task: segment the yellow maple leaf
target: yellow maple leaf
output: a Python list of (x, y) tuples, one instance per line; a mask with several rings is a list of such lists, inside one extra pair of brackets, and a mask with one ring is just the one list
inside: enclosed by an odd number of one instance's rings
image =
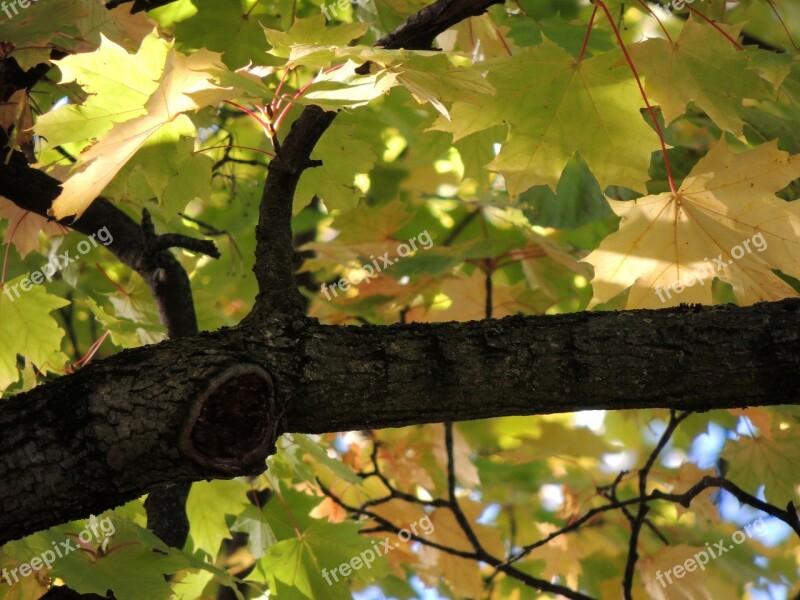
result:
[(96, 144), (81, 154), (73, 175), (64, 183), (62, 192), (50, 210), (57, 220), (72, 215), (79, 217), (137, 151), (158, 131), (178, 118), (188, 119), (182, 113), (214, 104), (237, 95), (236, 88), (217, 85), (214, 81), (217, 75), (226, 71), (219, 54), (202, 49), (189, 56), (182, 55), (171, 48), (167, 56), (160, 82), (144, 106), (145, 115), (117, 124)]
[(771, 270), (776, 269), (794, 277), (800, 277), (800, 201), (785, 202), (774, 194), (800, 175), (800, 155), (791, 156), (777, 149), (777, 141), (738, 154), (731, 153), (724, 142), (718, 143), (697, 163), (676, 194), (661, 193), (626, 202), (608, 199), (612, 208), (622, 219), (618, 231), (606, 237), (598, 248), (583, 260), (594, 266), (593, 295), (589, 308), (608, 301), (632, 285), (626, 308), (658, 308), (686, 303), (712, 304), (711, 282), (715, 277), (729, 283), (741, 305), (799, 295)]
[[(470, 277), (462, 275), (444, 281), (442, 291), (451, 299), (452, 303), (447, 309), (440, 311), (435, 310), (428, 313), (427, 320), (432, 322), (479, 320), (485, 318), (486, 294), (486, 276), (484, 271), (476, 268)], [(525, 288), (523, 281), (511, 286), (502, 284), (498, 278), (493, 278), (492, 299), (492, 317), (497, 318), (515, 314), (521, 311), (531, 311), (532, 307), (519, 299)]]
[(0, 219), (8, 219), (5, 235), (5, 244), (13, 243), (22, 258), (31, 252), (39, 249), (39, 233), (42, 232), (49, 237), (59, 235), (65, 235), (69, 230), (63, 226), (31, 212), (24, 210), (4, 197), (0, 195)]
[[(575, 587), (582, 572), (580, 559), (585, 555), (584, 548), (576, 536), (561, 535), (548, 543), (533, 550), (528, 556), (529, 560), (545, 562), (545, 566), (540, 576), (544, 579), (551, 580), (555, 577), (563, 577), (568, 586)], [(558, 529), (555, 525), (548, 523), (541, 523), (537, 525), (541, 537), (545, 537)]]
[[(458, 481), (463, 487), (474, 488), (480, 486), (480, 480), (477, 468), (470, 458), (472, 450), (464, 437), (458, 429), (453, 427), (453, 456), (455, 464), (454, 470)], [(425, 426), (433, 440), (433, 453), (439, 466), (446, 472), (448, 463), (444, 429), (438, 424), (430, 424)]]
[(732, 598), (736, 596), (736, 589), (727, 581), (715, 575), (716, 569), (706, 566), (719, 555), (710, 556), (709, 547), (696, 547), (681, 544), (664, 548), (651, 557), (640, 558), (636, 566), (649, 597), (655, 600), (714, 600), (718, 598)]
[[(438, 583), (439, 577), (443, 577), (453, 592), (459, 596), (476, 598), (483, 586), (480, 571), (480, 565), (477, 561), (456, 556), (428, 546), (423, 546), (420, 550), (420, 560), (422, 564), (418, 574), (427, 585), (433, 586)], [(475, 551), (450, 509), (442, 508), (434, 511), (430, 516), (435, 530), (425, 538), (447, 547), (466, 552)], [(483, 525), (474, 524), (486, 506), (461, 499), (460, 505), (482, 546), (487, 552), (497, 558), (503, 558), (504, 548), (499, 530)]]
[[(706, 476), (717, 476), (715, 469), (701, 469), (695, 464), (691, 462), (685, 462), (679, 466), (677, 473), (670, 469), (663, 474), (653, 473), (666, 484), (667, 492), (678, 494), (684, 493)], [(698, 521), (713, 522), (719, 519), (719, 512), (711, 497), (711, 493), (703, 493), (693, 498), (690, 509), (677, 503), (674, 506), (678, 515), (689, 513)]]
[[(369, 535), (375, 540), (387, 540), (393, 550), (384, 554), (392, 574), (402, 579), (407, 579), (407, 574), (402, 565), (415, 565), (419, 563), (419, 556), (414, 550), (414, 544), (402, 529), (426, 539), (432, 531), (433, 523), (429, 521), (423, 508), (419, 505), (397, 499), (393, 499), (385, 503), (371, 508), (372, 512), (384, 518), (401, 530), (400, 534), (380, 532)], [(376, 527), (381, 523), (375, 522)]]

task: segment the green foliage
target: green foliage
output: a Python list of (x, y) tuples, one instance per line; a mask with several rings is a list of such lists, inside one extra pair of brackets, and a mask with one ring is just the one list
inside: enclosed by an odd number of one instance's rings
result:
[[(800, 58), (800, 9), (789, 1), (697, 2), (688, 19), (617, 0), (607, 2), (614, 27), (599, 8), (577, 0), (518, 0), (458, 24), (437, 39), (437, 50), (389, 50), (371, 45), (424, 5), (421, 0), (380, 0), (342, 5), (318, 0), (182, 0), (132, 16), (129, 3), (109, 12), (99, 0), (43, 0), (0, 22), (3, 53), (25, 69), (49, 63), (48, 78), (18, 92), (0, 108), (0, 123), (44, 171), (65, 183), (57, 216), (80, 214), (98, 194), (137, 219), (146, 206), (159, 230), (216, 240), (221, 260), (173, 249), (190, 278), (200, 329), (234, 326), (249, 312), (258, 289), (252, 273), (258, 208), (269, 162), (306, 105), (339, 112), (309, 157), (320, 163), (304, 171), (294, 196), (294, 224), (309, 315), (331, 324), (431, 322), (615, 308), (769, 300), (798, 295), (800, 288)], [(456, 425), (450, 463), (443, 425), (316, 436), (284, 435), (264, 476), (195, 483), (188, 498), (189, 540), (183, 549), (167, 548), (146, 529), (142, 499), (108, 513), (116, 530), (9, 587), (0, 578), (0, 598), (41, 598), (53, 577), (79, 592), (129, 599), (214, 598), (226, 587), (240, 598), (347, 598), (357, 591), (411, 599), (425, 586), (444, 598), (549, 598), (485, 561), (462, 557), (474, 548), (448, 504), (450, 467), (464, 514), (486, 551), (504, 561), (610, 501), (639, 495), (635, 473), (647, 462), (669, 418), (665, 411), (646, 411), (500, 418)], [(106, 249), (98, 247), (47, 282), (14, 296), (13, 288), (79, 238), (0, 197), (0, 229), (7, 245), (0, 299), (0, 393), (7, 398), (76, 367), (165, 337), (150, 292), (141, 280)], [(762, 515), (742, 508), (726, 492), (705, 491), (689, 505), (654, 502), (638, 543), (634, 598), (734, 598), (776, 586), (789, 598), (799, 592), (798, 539), (769, 518), (769, 535), (749, 540), (667, 589), (655, 577)], [(747, 493), (783, 508), (800, 500), (797, 472), (800, 414), (794, 406), (695, 414), (680, 424), (649, 472), (648, 489), (682, 494), (705, 476), (725, 476)], [(618, 598), (629, 550), (630, 520), (613, 509), (511, 562), (520, 572), (600, 598)], [(768, 245), (663, 304), (655, 292), (760, 232)], [(89, 526), (80, 520), (6, 544), (0, 553), (0, 568), (14, 569)], [(388, 538), (396, 549), (329, 585), (324, 575)], [(398, 532), (428, 517), (434, 529), (412, 542)], [(328, 300), (318, 287), (344, 278), (359, 282)], [(368, 281), (363, 274), (382, 255), (394, 262)], [(419, 246), (404, 256), (400, 247), (414, 238)], [(338, 6), (328, 23), (320, 5)], [(340, 505), (366, 508), (356, 516)]]

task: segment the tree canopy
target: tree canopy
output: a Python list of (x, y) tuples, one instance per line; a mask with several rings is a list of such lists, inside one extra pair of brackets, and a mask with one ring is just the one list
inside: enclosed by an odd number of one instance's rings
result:
[(0, 232), (4, 237), (0, 317), (0, 598), (238, 599), (397, 598), (616, 598), (635, 599), (800, 598), (800, 476), (800, 6), (787, 0), (633, 0), (274, 0), (7, 0), (0, 5)]

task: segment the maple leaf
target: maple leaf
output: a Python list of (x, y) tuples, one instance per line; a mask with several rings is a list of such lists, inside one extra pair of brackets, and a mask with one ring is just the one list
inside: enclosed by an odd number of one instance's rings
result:
[[(310, 45), (306, 44), (293, 47), (289, 60), (292, 65), (303, 65), (311, 67), (323, 67), (335, 61), (346, 60), (344, 64), (319, 76), (301, 101), (332, 108), (360, 106), (383, 95), (393, 87), (404, 86), (420, 104), (429, 103), (446, 119), (451, 118), (446, 105), (457, 100), (481, 106), (487, 102), (486, 96), (495, 94), (495, 90), (483, 77), (483, 65), (474, 65), (460, 54), (428, 51), (391, 50), (366, 46), (343, 47)], [(364, 75), (358, 72), (359, 67), (367, 63), (371, 65), (370, 74)]]
[[(663, 39), (650, 39), (631, 47), (631, 56), (645, 80), (645, 89), (649, 97), (660, 105), (665, 119), (669, 123), (685, 112), (686, 106), (692, 101), (709, 115), (716, 124), (737, 134), (742, 132), (741, 106), (743, 98), (768, 99), (773, 95), (768, 84), (750, 64), (747, 54), (738, 50), (716, 30), (709, 25), (701, 24), (690, 18), (686, 23), (674, 45)], [(743, 24), (728, 26), (718, 25), (734, 39), (738, 38)]]
[[(58, 371), (67, 363), (68, 358), (60, 349), (64, 331), (59, 327), (57, 322), (49, 313), (70, 303), (66, 300), (50, 294), (40, 285), (33, 285), (27, 292), (23, 291), (24, 296), (15, 298), (15, 288), (26, 278), (20, 277), (14, 280), (6, 282), (0, 295), (0, 392), (18, 380), (17, 359), (18, 352), (31, 360), (42, 373)], [(18, 288), (16, 294), (21, 294)]]
[(38, 117), (35, 132), (46, 139), (50, 147), (81, 140), (93, 140), (108, 131), (116, 123), (126, 121), (145, 114), (145, 103), (158, 86), (158, 82), (169, 47), (163, 40), (152, 34), (146, 38), (135, 55), (131, 55), (121, 46), (102, 36), (100, 46), (95, 52), (73, 55), (55, 62), (61, 73), (61, 83), (75, 82), (81, 86), (88, 96), (84, 104), (68, 104)]
[[(64, 183), (62, 193), (55, 201), (51, 210), (57, 220), (72, 215), (80, 216), (83, 212), (130, 159), (146, 142), (164, 126), (181, 117), (182, 113), (218, 103), (225, 99), (235, 97), (243, 90), (235, 84), (247, 81), (247, 76), (233, 74), (222, 64), (220, 55), (206, 50), (200, 50), (187, 57), (170, 48), (164, 62), (158, 86), (149, 97), (143, 108), (145, 114), (115, 125), (99, 142), (81, 154), (72, 176)], [(228, 85), (218, 85), (222, 80)]]
[(732, 154), (721, 140), (699, 161), (674, 196), (668, 192), (625, 202), (608, 199), (614, 212), (623, 218), (618, 231), (606, 237), (597, 249), (583, 260), (594, 266), (593, 295), (589, 308), (606, 301), (633, 285), (625, 308), (656, 308), (684, 303), (712, 304), (711, 280), (716, 277), (731, 284), (738, 300), (743, 304), (780, 299), (799, 295), (771, 270), (776, 269), (794, 277), (800, 277), (800, 203), (784, 201), (773, 195), (800, 175), (800, 155), (791, 156), (779, 150), (775, 141), (739, 154)]
[(57, 223), (50, 221), (43, 217), (20, 208), (4, 197), (0, 196), (0, 219), (8, 219), (8, 226), (5, 232), (5, 244), (13, 243), (22, 258), (32, 251), (40, 249), (39, 233), (43, 232), (46, 236), (64, 235), (67, 231), (65, 227)]
[[(432, 531), (433, 522), (428, 525), (425, 512), (421, 506), (397, 499), (393, 499), (371, 508), (375, 514), (387, 520), (398, 528), (407, 530), (412, 533), (416, 531), (416, 535), (427, 539)], [(392, 551), (385, 554), (386, 559), (393, 574), (398, 577), (405, 579), (407, 576), (402, 567), (406, 565), (419, 563), (419, 557), (414, 550), (413, 543), (408, 539), (391, 532), (387, 535), (381, 532), (369, 536), (376, 540), (383, 540), (387, 538), (392, 547)], [(374, 522), (375, 527), (381, 526), (380, 522)]]
[[(452, 300), (452, 304), (444, 310), (433, 310), (428, 313), (427, 320), (434, 322), (442, 322), (455, 320), (464, 321), (481, 319), (485, 317), (486, 305), (486, 276), (484, 271), (476, 268), (470, 277), (462, 275), (448, 279), (442, 284), (442, 292)], [(525, 289), (524, 281), (511, 286), (503, 284), (493, 278), (492, 300), (493, 316), (495, 318), (516, 314), (521, 311), (530, 312), (533, 308), (520, 299)]]
[[(472, 450), (464, 437), (458, 429), (453, 427), (453, 451), (454, 469), (457, 480), (463, 486), (469, 488), (477, 488), (480, 484), (478, 470), (471, 460)], [(445, 431), (439, 424), (426, 426), (434, 440), (433, 453), (442, 470), (446, 471), (448, 467), (448, 459), (445, 441)]]
[(343, 46), (351, 41), (360, 37), (366, 32), (369, 27), (368, 23), (346, 23), (331, 27), (325, 27), (326, 19), (319, 13), (309, 18), (296, 18), (288, 31), (282, 31), (264, 28), (268, 42), (273, 46), (269, 53), (281, 57), (288, 57), (293, 47), (313, 43), (322, 46), (328, 45), (333, 46)]
[[(709, 590), (707, 583), (708, 573), (695, 567), (693, 571), (684, 573), (683, 577), (679, 580), (671, 575), (673, 569), (677, 566), (682, 566), (686, 560), (692, 558), (698, 553), (708, 554), (705, 547), (693, 547), (683, 544), (663, 548), (651, 557), (642, 558), (636, 563), (645, 587), (651, 598), (658, 600), (675, 600), (689, 598), (696, 600), (713, 600), (714, 596)], [(671, 573), (668, 580), (666, 573)]]
[(310, 203), (315, 195), (319, 197), (329, 209), (350, 209), (357, 205), (362, 192), (354, 185), (355, 174), (369, 172), (375, 164), (374, 152), (370, 145), (356, 138), (353, 126), (334, 123), (323, 135), (315, 147), (311, 157), (322, 162), (320, 166), (305, 170), (298, 183), (292, 210), (297, 213)]
[(508, 33), (508, 27), (497, 27), (490, 14), (485, 14), (465, 20), (451, 28), (455, 35), (450, 36), (462, 48), (471, 48), (474, 60), (485, 60), (491, 58), (511, 55), (510, 51), (504, 35)]
[[(460, 596), (474, 597), (475, 591), (481, 589), (480, 566), (476, 561), (459, 557), (428, 546), (423, 546), (420, 550), (420, 560), (422, 564), (419, 571), (419, 577), (429, 585), (435, 585), (441, 576), (448, 583), (453, 592)], [(426, 539), (448, 547), (466, 552), (474, 552), (474, 548), (466, 536), (452, 511), (446, 508), (433, 511), (429, 516), (434, 528)], [(490, 554), (496, 557), (503, 557), (504, 549), (499, 529), (473, 523), (479, 517), (485, 506), (470, 501), (462, 500), (460, 505), (482, 547)]]
[(727, 443), (722, 455), (730, 463), (729, 478), (754, 494), (760, 486), (764, 484), (764, 495), (768, 502), (783, 506), (789, 501), (796, 502), (800, 494), (795, 473), (797, 458), (800, 454), (800, 441), (795, 430), (787, 429), (774, 434), (771, 439), (763, 436), (755, 437), (744, 437)]
[(13, 93), (4, 103), (0, 104), (0, 126), (6, 133), (10, 135), (9, 144), (12, 147), (23, 147), (29, 144), (33, 141), (33, 134), (31, 130), (33, 122), (28, 90), (22, 89)]
[[(556, 576), (565, 577), (568, 585), (575, 586), (582, 573), (582, 569), (580, 560), (586, 554), (580, 538), (562, 535), (556, 538), (546, 545), (536, 548), (529, 554), (528, 559), (534, 561), (542, 561), (546, 563), (541, 575), (545, 579), (550, 580)], [(539, 538), (544, 538), (559, 529), (551, 523), (540, 523), (537, 527), (540, 533)]]
[(555, 191), (562, 171), (571, 157), (578, 151), (598, 179), (602, 189), (613, 184), (641, 190), (648, 178), (649, 154), (660, 146), (657, 136), (646, 124), (640, 113), (642, 100), (628, 67), (619, 66), (617, 56), (607, 53), (578, 62), (571, 55), (545, 38), (542, 43), (523, 55), (494, 59), (479, 64), (488, 74), (488, 81), (496, 90), (496, 96), (491, 102), (478, 105), (457, 101), (450, 110), (450, 120), (440, 118), (432, 127), (453, 133), (456, 140), (503, 122), (509, 124), (509, 133), (500, 153), (487, 167), (503, 174), (509, 192), (513, 197), (538, 184), (547, 184)]

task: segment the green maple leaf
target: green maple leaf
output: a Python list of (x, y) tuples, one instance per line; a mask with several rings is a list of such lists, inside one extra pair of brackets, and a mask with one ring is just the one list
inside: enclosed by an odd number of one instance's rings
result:
[[(351, 522), (333, 524), (318, 520), (300, 534), (281, 541), (269, 548), (266, 554), (259, 562), (252, 578), (263, 578), (269, 585), (272, 592), (281, 598), (290, 599), (351, 598), (347, 579), (354, 578), (364, 581), (371, 581), (387, 575), (387, 561), (375, 549), (382, 547), (369, 538), (359, 536), (360, 524)], [(370, 550), (375, 561), (368, 565), (362, 561), (360, 569), (354, 569), (347, 578), (338, 573), (334, 574), (330, 572), (340, 565), (360, 556)], [(323, 569), (327, 570), (329, 584), (323, 576)]]
[(109, 130), (116, 123), (123, 122), (145, 114), (145, 103), (157, 88), (169, 47), (165, 42), (154, 35), (149, 35), (143, 42), (137, 54), (131, 55), (122, 47), (104, 37), (99, 48), (94, 52), (73, 55), (56, 62), (62, 74), (61, 83), (75, 82), (81, 85), (87, 94), (87, 100), (81, 105), (69, 104), (41, 116), (37, 121), (35, 128), (36, 133), (46, 138), (51, 148), (70, 142), (96, 139)]
[(270, 54), (285, 58), (289, 56), (293, 46), (313, 44), (325, 46), (345, 46), (351, 41), (360, 37), (366, 32), (369, 27), (368, 23), (356, 23), (344, 24), (334, 27), (325, 27), (326, 20), (321, 13), (307, 19), (299, 18), (295, 20), (291, 28), (286, 32), (264, 28), (267, 39), (272, 46)]
[[(305, 45), (294, 45), (288, 61), (293, 65), (303, 65), (317, 68), (342, 60), (347, 61), (337, 69), (319, 76), (301, 101), (332, 108), (360, 106), (382, 95), (394, 86), (404, 86), (420, 104), (429, 103), (446, 118), (450, 116), (445, 105), (457, 100), (482, 105), (491, 100), (486, 95), (494, 95), (494, 88), (483, 78), (482, 65), (473, 66), (471, 61), (458, 54), (427, 51), (389, 50), (365, 46), (342, 47)], [(358, 71), (359, 67), (366, 63), (371, 64), (371, 73), (362, 75)]]
[(178, 213), (191, 201), (197, 198), (205, 201), (210, 197), (213, 161), (209, 156), (194, 152), (195, 127), (187, 116), (181, 114), (173, 121), (166, 124), (154, 133), (104, 190), (104, 194), (108, 197), (144, 204), (154, 198), (162, 207), (165, 218), (170, 218)]
[(182, 50), (196, 50), (202, 48), (223, 53), (223, 62), (233, 69), (252, 63), (258, 65), (268, 65), (275, 61), (267, 54), (268, 46), (260, 20), (272, 19), (273, 9), (266, 3), (257, 2), (253, 8), (253, 1), (241, 1), (220, 3), (215, 0), (193, 0), (197, 12), (192, 17), (177, 24), (176, 35), (180, 41)]
[[(698, 23), (691, 19), (685, 24), (674, 46), (664, 39), (651, 39), (631, 47), (631, 55), (640, 73), (645, 78), (645, 89), (650, 99), (660, 105), (667, 124), (683, 113), (688, 103), (693, 102), (708, 114), (711, 119), (722, 128), (738, 134), (742, 133), (741, 107), (743, 98), (768, 99), (773, 96), (769, 85), (752, 66), (746, 53), (738, 50), (722, 35), (711, 26)], [(737, 38), (743, 24), (732, 26), (719, 25), (733, 38)]]
[(375, 164), (375, 153), (369, 144), (356, 138), (353, 126), (334, 123), (325, 133), (315, 147), (311, 159), (322, 160), (322, 165), (304, 171), (298, 184), (293, 209), (296, 214), (311, 201), (314, 195), (319, 196), (328, 208), (350, 209), (356, 206), (361, 196), (361, 191), (354, 184), (355, 174), (369, 172)]
[(150, 548), (145, 546), (130, 546), (109, 554), (101, 559), (92, 562), (81, 552), (75, 552), (54, 563), (54, 574), (69, 582), (70, 587), (79, 592), (105, 595), (108, 589), (113, 589), (115, 597), (121, 600), (135, 600), (143, 598), (169, 598), (171, 588), (160, 569), (162, 563), (161, 556)]
[(800, 439), (794, 429), (788, 429), (777, 433), (771, 438), (763, 436), (755, 438), (751, 437), (743, 437), (736, 441), (729, 441), (721, 455), (730, 463), (729, 479), (754, 494), (761, 485), (765, 485), (764, 496), (768, 502), (783, 507), (790, 501), (796, 502), (798, 498), (795, 488), (797, 484), (797, 458), (800, 454)]
[(501, 123), (509, 124), (509, 133), (500, 153), (487, 167), (503, 174), (508, 191), (515, 196), (536, 184), (548, 184), (554, 192), (566, 164), (577, 151), (591, 169), (603, 189), (612, 184), (643, 191), (648, 175), (650, 153), (659, 148), (658, 138), (641, 116), (642, 99), (628, 66), (620, 66), (616, 53), (606, 53), (579, 63), (567, 52), (546, 39), (525, 55), (490, 60), (480, 65), (489, 73), (488, 79), (498, 93), (492, 101), (478, 105), (467, 102), (456, 102), (450, 112), (451, 120), (440, 117), (434, 127), (454, 134), (456, 140)]
[(109, 313), (92, 298), (87, 298), (87, 306), (97, 320), (105, 329), (109, 330), (113, 343), (122, 348), (132, 348), (141, 346), (144, 342), (142, 332), (163, 333), (163, 327), (135, 321), (130, 319), (116, 317)]
[(193, 484), (187, 500), (187, 513), (191, 526), (191, 539), (195, 550), (200, 549), (206, 552), (214, 559), (219, 552), (223, 539), (230, 538), (231, 534), (225, 516), (226, 514), (237, 515), (243, 512), (248, 505), (246, 494), (249, 489), (247, 485), (237, 480), (198, 481)]
[[(97, 143), (82, 152), (73, 168), (71, 176), (64, 182), (60, 196), (53, 203), (52, 212), (58, 218), (73, 214), (79, 216), (114, 178), (124, 166), (153, 136), (179, 118), (181, 113), (197, 110), (240, 95), (253, 87), (258, 88), (255, 77), (229, 71), (220, 61), (220, 55), (202, 49), (187, 57), (177, 52), (171, 47), (158, 67), (161, 74), (157, 87), (142, 106), (145, 113), (115, 124)], [(168, 201), (168, 209), (180, 209), (181, 194)], [(194, 172), (202, 171), (202, 163), (193, 163)], [(241, 87), (238, 82), (247, 82), (246, 87)], [(200, 190), (193, 190), (192, 198)], [(193, 127), (187, 120), (193, 135)]]
[(48, 293), (42, 285), (33, 285), (27, 292), (16, 286), (21, 297), (16, 297), (13, 287), (26, 278), (22, 276), (6, 283), (0, 296), (0, 391), (4, 390), (11, 384), (18, 380), (17, 355), (22, 355), (35, 364), (40, 372), (51, 372), (64, 366), (69, 359), (60, 349), (64, 332), (49, 314), (53, 310), (68, 305), (68, 301)]

